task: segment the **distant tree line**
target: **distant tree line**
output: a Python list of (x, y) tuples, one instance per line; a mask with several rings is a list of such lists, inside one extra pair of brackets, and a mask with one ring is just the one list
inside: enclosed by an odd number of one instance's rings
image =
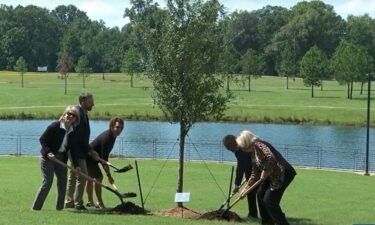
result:
[[(229, 82), (240, 74), (248, 77), (249, 92), (251, 76), (270, 75), (286, 77), (286, 87), (288, 88), (289, 77), (303, 77), (305, 86), (311, 86), (313, 95), (313, 87), (322, 85), (323, 80), (334, 79), (348, 86), (348, 99), (352, 96), (353, 82), (366, 82), (366, 74), (373, 71), (373, 58), (375, 54), (375, 20), (366, 14), (362, 16), (349, 16), (344, 19), (335, 12), (332, 6), (321, 1), (298, 2), (289, 9), (277, 6), (266, 6), (261, 9), (252, 11), (236, 11), (228, 14), (222, 5), (222, 14), (216, 28), (221, 35), (214, 38), (221, 51), (213, 66), (216, 72), (225, 76)], [(131, 8), (125, 9), (124, 17), (129, 17), (130, 22), (121, 28), (108, 28), (103, 21), (91, 21), (85, 13), (72, 5), (60, 5), (51, 11), (33, 5), (16, 7), (0, 5), (0, 70), (14, 70), (17, 61), (21, 56), (25, 61), (28, 71), (35, 71), (38, 66), (48, 66), (48, 71), (58, 71), (58, 61), (67, 52), (72, 65), (71, 70), (84, 74), (89, 71), (99, 73), (126, 71), (130, 74), (145, 71), (154, 62), (150, 62), (150, 55), (155, 55), (145, 40), (158, 39), (164, 23), (166, 23), (166, 10), (151, 0), (131, 0)]]

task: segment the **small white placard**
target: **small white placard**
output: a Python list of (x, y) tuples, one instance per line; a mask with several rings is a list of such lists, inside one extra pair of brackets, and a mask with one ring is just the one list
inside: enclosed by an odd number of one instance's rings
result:
[(178, 202), (189, 202), (190, 200), (190, 192), (186, 192), (184, 193), (176, 193), (175, 196), (175, 200), (173, 201)]

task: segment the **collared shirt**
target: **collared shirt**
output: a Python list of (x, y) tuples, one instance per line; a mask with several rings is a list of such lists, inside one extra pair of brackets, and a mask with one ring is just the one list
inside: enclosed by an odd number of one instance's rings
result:
[(73, 132), (73, 128), (71, 127), (69, 127), (68, 131), (65, 126), (65, 123), (62, 121), (60, 121), (60, 128), (65, 130), (66, 131), (62, 142), (58, 151), (59, 152), (66, 152), (67, 140), (68, 134), (72, 132)]

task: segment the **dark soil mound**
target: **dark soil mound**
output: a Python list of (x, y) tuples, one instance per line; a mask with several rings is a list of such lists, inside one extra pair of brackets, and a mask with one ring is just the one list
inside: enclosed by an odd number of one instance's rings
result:
[(127, 203), (117, 205), (117, 206), (110, 210), (109, 212), (113, 214), (146, 214), (147, 212), (147, 211), (131, 202), (125, 202)]
[(210, 211), (212, 212), (208, 212), (200, 216), (200, 219), (217, 220), (223, 220), (237, 222), (241, 222), (243, 221), (239, 215), (233, 212), (229, 211), (224, 212), (222, 211)]

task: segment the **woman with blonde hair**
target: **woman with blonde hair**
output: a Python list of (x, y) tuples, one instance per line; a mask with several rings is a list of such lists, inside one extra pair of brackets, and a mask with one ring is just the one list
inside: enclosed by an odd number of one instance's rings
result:
[(238, 145), (242, 151), (253, 153), (254, 162), (253, 163), (252, 173), (245, 189), (240, 193), (243, 199), (246, 195), (246, 190), (252, 186), (256, 181), (261, 180), (262, 182), (257, 190), (258, 205), (260, 214), (262, 219), (262, 224), (268, 225), (270, 224), (285, 225), (289, 224), (280, 206), (280, 202), (284, 192), (295, 176), (296, 172), (294, 169), (276, 149), (269, 143), (260, 139), (259, 137), (250, 131), (244, 129), (236, 139)]
[(53, 182), (54, 174), (57, 176), (57, 189), (56, 210), (62, 210), (64, 207), (64, 200), (66, 192), (67, 178), (67, 168), (53, 162), (55, 158), (65, 163), (68, 161), (68, 151), (70, 151), (73, 145), (73, 134), (74, 136), (73, 127), (78, 125), (80, 121), (79, 116), (79, 112), (75, 106), (67, 106), (60, 119), (51, 123), (40, 137), (41, 149), (41, 170), (43, 178), (43, 184), (39, 189), (33, 203), (32, 210), (41, 210), (51, 187)]

